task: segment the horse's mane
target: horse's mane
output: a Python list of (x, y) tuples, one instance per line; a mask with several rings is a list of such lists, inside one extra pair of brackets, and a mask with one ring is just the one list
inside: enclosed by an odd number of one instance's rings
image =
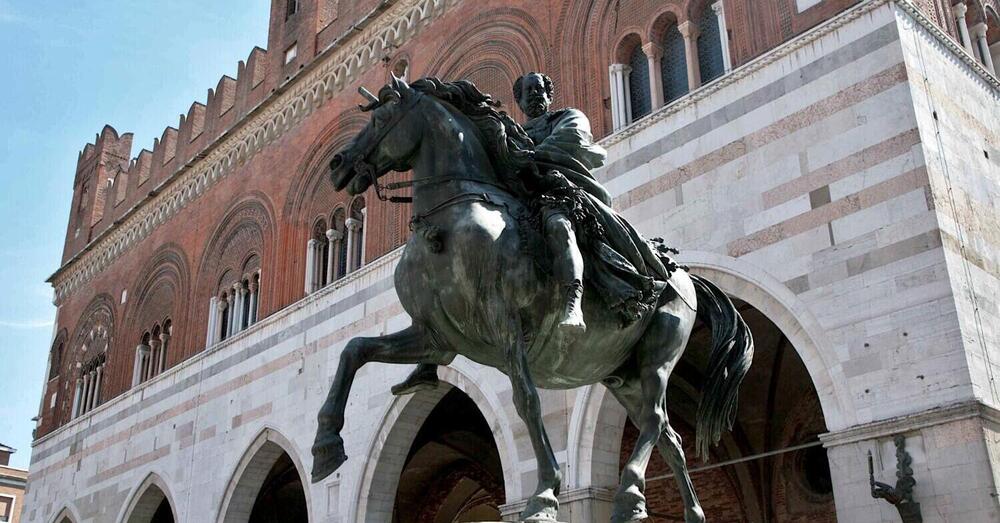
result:
[(534, 144), (522, 127), (509, 117), (507, 113), (496, 108), (501, 104), (490, 95), (482, 92), (471, 82), (464, 80), (445, 83), (432, 76), (414, 81), (411, 85), (413, 89), (448, 103), (471, 120), (480, 132), (492, 163), (497, 173), (504, 181), (513, 182), (520, 170), (531, 165), (530, 159)]

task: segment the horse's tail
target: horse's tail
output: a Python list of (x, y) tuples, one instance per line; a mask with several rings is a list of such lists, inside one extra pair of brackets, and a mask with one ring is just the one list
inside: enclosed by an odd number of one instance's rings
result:
[(723, 432), (731, 429), (736, 416), (739, 388), (751, 365), (754, 349), (752, 335), (743, 319), (727, 295), (709, 281), (694, 275), (690, 275), (696, 291), (698, 317), (712, 329), (712, 348), (705, 381), (697, 411), (696, 453), (707, 461), (710, 446), (718, 443)]

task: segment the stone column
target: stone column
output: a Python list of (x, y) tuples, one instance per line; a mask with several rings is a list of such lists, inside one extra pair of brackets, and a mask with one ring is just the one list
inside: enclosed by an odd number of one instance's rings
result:
[(100, 405), (99, 401), (100, 391), (103, 375), (103, 364), (97, 367), (95, 374), (95, 381), (94, 390), (91, 409), (95, 408)]
[(697, 39), (700, 32), (699, 28), (692, 21), (685, 21), (677, 26), (683, 37), (685, 46), (685, 55), (689, 85), (689, 92), (698, 89), (701, 85), (700, 68), (698, 58)]
[(654, 42), (650, 42), (642, 46), (643, 51), (646, 56), (648, 61), (648, 65), (651, 100), (651, 110), (655, 111), (664, 105), (664, 92), (662, 80), (661, 61), (663, 54), (663, 48)]
[(214, 343), (214, 339), (216, 327), (218, 306), (218, 298), (214, 296), (210, 298), (208, 323), (206, 336), (205, 347), (209, 347)]
[(79, 415), (79, 411), (82, 399), (83, 383), (82, 378), (77, 378), (76, 383), (75, 391), (71, 415), (71, 419), (76, 417)]
[(996, 70), (992, 58), (987, 38), (988, 27), (986, 23), (980, 23), (972, 28), (972, 32), (975, 39), (976, 46), (980, 54), (980, 59), (984, 66), (991, 74), (996, 75)]
[(83, 390), (81, 402), (79, 412), (78, 414), (82, 415), (87, 412), (87, 407), (89, 403), (90, 385), (91, 378), (89, 372), (83, 375)]
[(235, 311), (236, 299), (235, 295), (232, 291), (227, 297), (227, 329), (226, 336), (227, 338), (233, 335), (235, 331), (234, 330)]
[(613, 122), (614, 130), (618, 130), (628, 125), (629, 117), (627, 109), (627, 100), (629, 100), (629, 95), (627, 89), (628, 74), (632, 70), (628, 65), (617, 63), (611, 65), (609, 68), (611, 87), (611, 98)]
[(318, 241), (311, 238), (307, 243), (307, 252), (305, 268), (305, 281), (304, 288), (306, 295), (314, 291), (316, 247)]
[(96, 394), (96, 372), (97, 371), (93, 370), (88, 373), (88, 392), (87, 399), (86, 412), (89, 412), (93, 407)]
[(259, 278), (256, 274), (251, 280), (250, 285), (250, 293), (249, 298), (250, 300), (248, 325), (252, 325), (256, 323), (257, 319), (258, 296), (259, 290)]
[(149, 348), (145, 345), (140, 343), (136, 348), (135, 352), (133, 376), (132, 382), (134, 387), (142, 382), (142, 372), (143, 354)]
[(360, 221), (353, 218), (348, 218), (345, 223), (347, 230), (347, 273), (353, 272), (357, 268), (358, 262), (356, 259), (356, 244), (359, 240), (358, 236), (358, 232), (362, 225)]
[(366, 259), (367, 237), (368, 227), (366, 227), (367, 221), (367, 207), (360, 210), (362, 216), (361, 221), (360, 244), (360, 251), (357, 262), (359, 268), (366, 263)]
[(242, 282), (237, 282), (233, 287), (233, 292), (235, 304), (234, 311), (234, 320), (232, 333), (235, 334), (242, 330), (243, 312), (243, 301), (244, 297), (242, 285)]
[(328, 229), (325, 234), (328, 242), (327, 275), (328, 283), (334, 281), (335, 277), (336, 259), (338, 251), (337, 246), (338, 242), (342, 239), (343, 234), (339, 231), (332, 229)]
[(965, 3), (958, 3), (953, 6), (954, 14), (957, 24), (960, 38), (962, 46), (966, 49), (970, 56), (976, 57), (976, 53), (973, 47), (967, 22), (966, 16), (968, 9)]
[(157, 364), (157, 374), (162, 373), (165, 367), (166, 354), (170, 335), (163, 331), (160, 336), (160, 345), (159, 356)]
[(729, 73), (732, 69), (727, 26), (725, 16), (724, 5), (723, 0), (720, 0), (710, 6), (717, 17), (720, 36), (720, 41), (725, 74)]
[(147, 354), (146, 361), (146, 379), (152, 378), (156, 373), (156, 361), (158, 358), (159, 353), (161, 349), (161, 343), (159, 339), (152, 339), (150, 342), (150, 350)]

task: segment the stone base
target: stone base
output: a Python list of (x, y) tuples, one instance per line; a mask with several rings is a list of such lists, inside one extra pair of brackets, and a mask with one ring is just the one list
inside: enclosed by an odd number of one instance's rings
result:
[[(558, 497), (560, 504), (559, 517), (561, 522), (574, 523), (597, 523), (609, 521), (611, 516), (611, 503), (614, 491), (604, 488), (585, 487), (563, 491)], [(501, 516), (508, 519), (503, 523), (523, 523), (518, 517), (527, 504), (526, 499), (500, 506)]]

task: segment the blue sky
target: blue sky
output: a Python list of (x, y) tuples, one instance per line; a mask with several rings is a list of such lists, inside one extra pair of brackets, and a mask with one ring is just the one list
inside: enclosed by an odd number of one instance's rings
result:
[(39, 404), (55, 312), (46, 278), (59, 267), (78, 152), (108, 123), (121, 133), (134, 132), (133, 155), (142, 148), (149, 148), (167, 125), (177, 126), (178, 117), (196, 100), (205, 102), (207, 89), (215, 86), (222, 73), (235, 77), (238, 60), (245, 59), (255, 44), (265, 48), (270, 0), (172, 0), (168, 2), (103, 0), (0, 0), (0, 102), (0, 251), (0, 380), (0, 442), (18, 448), (11, 465), (25, 469), (29, 464), (31, 435)]

